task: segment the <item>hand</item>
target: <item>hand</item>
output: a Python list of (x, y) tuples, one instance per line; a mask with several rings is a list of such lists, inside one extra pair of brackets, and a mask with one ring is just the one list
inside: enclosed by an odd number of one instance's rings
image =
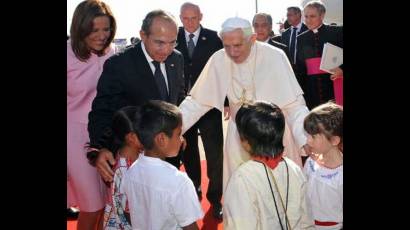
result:
[(225, 121), (229, 119), (230, 117), (230, 107), (229, 106), (225, 106), (224, 109), (224, 119)]
[(342, 78), (343, 76), (343, 70), (341, 68), (337, 67), (338, 68), (331, 69), (330, 71), (335, 73), (331, 75), (330, 78), (332, 80), (334, 80), (338, 78)]
[(112, 165), (116, 164), (115, 163), (115, 160), (112, 153), (108, 149), (102, 148), (99, 153), (98, 157), (96, 161), (96, 166), (97, 170), (102, 178), (105, 182), (112, 182), (113, 180), (114, 173), (111, 168), (111, 167), (108, 163), (108, 162)]

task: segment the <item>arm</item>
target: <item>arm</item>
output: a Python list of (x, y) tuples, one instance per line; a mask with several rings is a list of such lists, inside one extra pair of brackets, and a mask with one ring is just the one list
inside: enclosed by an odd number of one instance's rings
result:
[(181, 109), (183, 121), (182, 134), (183, 134), (193, 125), (207, 112), (211, 109), (212, 109), (212, 107), (200, 104), (195, 99), (190, 96), (189, 96), (185, 98), (185, 100), (180, 104), (179, 108)]
[(180, 86), (179, 90), (178, 95), (177, 105), (180, 105), (181, 103), (185, 98), (187, 94), (185, 87), (185, 83), (184, 68), (184, 59), (182, 55), (178, 55), (179, 59), (180, 57), (181, 66), (180, 70), (179, 68), (178, 76), (182, 76), (180, 77), (178, 77), (179, 84)]
[(230, 112), (229, 101), (227, 97), (226, 96), (224, 103), (224, 118), (225, 122), (227, 120), (229, 120), (230, 116)]
[[(342, 48), (343, 48), (343, 26), (339, 26), (341, 27), (336, 27), (335, 33), (336, 35), (336, 45)], [(343, 64), (338, 67), (331, 70), (331, 71), (335, 73), (330, 76), (331, 80), (335, 80), (335, 79), (343, 77)]]
[[(88, 128), (91, 146), (99, 146), (99, 140), (102, 138), (104, 131), (110, 126), (112, 117), (115, 111), (122, 107), (124, 103), (122, 103), (122, 90), (118, 76), (119, 72), (115, 68), (115, 64), (111, 58), (104, 63), (104, 69), (97, 86), (97, 94), (92, 104), (92, 109), (89, 114), (89, 119)], [(112, 181), (113, 172), (107, 161), (108, 161), (113, 165), (115, 161), (112, 153), (108, 150), (107, 146), (100, 146), (102, 149), (96, 153), (96, 168), (105, 181)]]
[(305, 99), (304, 101), (303, 95), (299, 95), (295, 101), (283, 107), (282, 109), (288, 114), (287, 119), (289, 125), (298, 148), (302, 148), (306, 143), (307, 141), (307, 137), (305, 134), (303, 125), (304, 121), (304, 119), (307, 115), (309, 112), (308, 108), (306, 106)]
[(97, 145), (105, 130), (110, 126), (112, 117), (115, 111), (124, 106), (122, 95), (123, 91), (122, 87), (120, 83), (120, 76), (121, 72), (116, 68), (118, 64), (113, 61), (113, 59), (110, 59), (105, 62), (103, 71), (97, 85), (97, 94), (93, 101), (91, 110), (89, 114), (89, 119), (88, 128), (90, 140), (90, 145)]

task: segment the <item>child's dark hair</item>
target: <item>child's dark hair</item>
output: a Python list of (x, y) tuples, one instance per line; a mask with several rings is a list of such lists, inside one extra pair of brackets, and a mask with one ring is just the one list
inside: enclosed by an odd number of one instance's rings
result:
[(182, 115), (178, 107), (172, 104), (168, 103), (164, 101), (155, 100), (151, 100), (144, 104), (141, 108), (141, 116), (140, 125), (138, 128), (138, 136), (141, 142), (145, 149), (150, 150), (154, 149), (154, 139), (157, 134), (164, 132), (168, 137), (172, 137), (173, 130), (182, 124)]
[(253, 103), (243, 105), (237, 113), (235, 120), (239, 134), (242, 139), (247, 140), (251, 148), (251, 155), (271, 157), (283, 153), (284, 149), (283, 142), (283, 137), (285, 125), (285, 118), (280, 108), (274, 104), (261, 101), (258, 101)]
[(127, 106), (118, 110), (113, 116), (112, 120), (111, 127), (106, 130), (96, 146), (88, 146), (94, 148), (87, 153), (87, 157), (91, 165), (95, 165), (95, 161), (97, 156), (97, 149), (103, 148), (107, 148), (113, 153), (115, 158), (118, 151), (125, 143), (125, 138), (128, 133), (133, 132), (137, 134), (137, 128), (139, 124), (140, 118), (139, 107), (133, 106)]
[(311, 112), (305, 117), (304, 122), (304, 128), (308, 134), (312, 135), (319, 134), (323, 134), (329, 141), (332, 136), (336, 136), (340, 137), (340, 144), (339, 146), (342, 150), (343, 142), (343, 107), (332, 102), (329, 102), (318, 106), (311, 110)]

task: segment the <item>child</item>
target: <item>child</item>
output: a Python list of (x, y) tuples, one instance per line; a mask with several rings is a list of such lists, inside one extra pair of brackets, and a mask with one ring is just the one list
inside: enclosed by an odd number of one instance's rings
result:
[(330, 102), (313, 109), (304, 121), (304, 127), (308, 134), (308, 144), (312, 151), (312, 155), (308, 158), (304, 167), (304, 171), (307, 178), (307, 200), (317, 229), (341, 229), (343, 226), (343, 107)]
[(314, 229), (313, 220), (306, 214), (305, 185), (306, 181), (302, 171), (298, 165), (291, 160), (283, 156), (283, 137), (285, 126), (285, 118), (279, 107), (270, 103), (260, 101), (244, 105), (239, 109), (235, 120), (240, 138), (242, 147), (251, 155), (251, 159), (244, 163), (234, 172), (229, 180), (224, 196), (224, 229)]
[(142, 146), (137, 136), (136, 132), (139, 121), (139, 111), (138, 107), (132, 106), (128, 106), (121, 109), (114, 114), (112, 121), (111, 130), (105, 133), (100, 142), (104, 146), (110, 145), (117, 163), (113, 166), (114, 178), (111, 186), (109, 200), (104, 211), (104, 221), (103, 226), (105, 230), (131, 230), (132, 228), (130, 222), (129, 214), (126, 197), (124, 193), (121, 189), (122, 178), (129, 167), (138, 157), (139, 153), (142, 149)]
[(163, 160), (167, 157), (173, 157), (177, 155), (180, 149), (182, 140), (181, 132), (182, 122), (182, 116), (180, 110), (175, 105), (162, 101), (150, 101), (141, 107), (141, 118), (138, 133), (139, 138), (144, 147), (144, 154), (129, 168), (123, 180), (123, 187), (128, 199), (132, 225), (134, 229), (198, 229), (196, 221), (204, 216), (192, 182), (185, 173), (178, 171), (173, 165)]

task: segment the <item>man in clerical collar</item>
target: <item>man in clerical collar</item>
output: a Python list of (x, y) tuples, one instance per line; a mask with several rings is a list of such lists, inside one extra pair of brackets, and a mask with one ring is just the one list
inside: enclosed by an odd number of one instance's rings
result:
[(325, 5), (319, 1), (312, 1), (306, 4), (303, 11), (306, 25), (309, 29), (297, 36), (297, 47), (296, 64), (298, 72), (301, 74), (303, 80), (301, 85), (305, 94), (305, 97), (308, 108), (311, 109), (319, 105), (335, 99), (333, 81), (334, 80), (343, 76), (343, 65), (337, 67), (330, 71), (333, 74), (331, 74), (320, 69), (320, 66), (323, 49), (325, 43), (329, 43), (338, 47), (343, 48), (343, 27), (324, 24), (323, 22), (326, 12)]

